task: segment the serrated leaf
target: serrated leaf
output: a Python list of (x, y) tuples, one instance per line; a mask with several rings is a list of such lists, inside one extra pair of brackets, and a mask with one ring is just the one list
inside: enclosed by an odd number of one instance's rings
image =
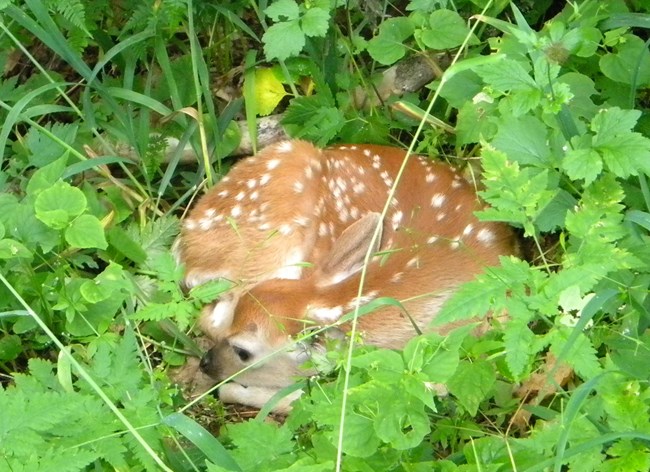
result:
[(466, 36), (470, 34), (469, 28), (466, 23), (457, 12), (446, 9), (440, 9), (431, 13), (429, 20), (429, 28), (425, 29), (420, 36), (421, 41), (428, 47), (432, 49), (448, 49), (456, 47), (462, 44)]
[(255, 104), (257, 108), (257, 113), (261, 116), (265, 116), (273, 112), (276, 107), (279, 103), (287, 94), (282, 83), (276, 76), (272, 68), (264, 68), (255, 70)]
[[(413, 448), (420, 444), (425, 436), (430, 433), (430, 422), (426, 411), (422, 403), (414, 400), (412, 396), (408, 396), (406, 400), (392, 403), (392, 408), (380, 409), (374, 422), (374, 428), (379, 438), (397, 450), (404, 450)], [(398, 397), (402, 392), (392, 389), (383, 392), (385, 397)]]
[(264, 10), (265, 14), (277, 22), (297, 19), (299, 15), (299, 5), (293, 0), (277, 0)]
[(92, 215), (82, 215), (73, 220), (65, 232), (65, 239), (72, 247), (81, 248), (93, 248), (106, 249), (108, 246), (105, 236), (103, 227), (98, 218)]
[(516, 380), (519, 380), (526, 371), (525, 369), (529, 366), (530, 360), (535, 353), (532, 349), (534, 345), (534, 334), (528, 327), (528, 318), (514, 317), (507, 324), (504, 334), (504, 342), (506, 350), (506, 360), (509, 369)]
[(265, 55), (268, 60), (277, 59), (283, 61), (290, 57), (297, 56), (302, 50), (305, 44), (305, 36), (299, 24), (299, 20), (293, 20), (274, 24), (266, 31), (262, 38)]
[(486, 83), (496, 90), (503, 92), (536, 89), (538, 87), (535, 81), (524, 67), (521, 62), (509, 59), (503, 59), (496, 62), (492, 62), (478, 66), (474, 70)]
[(328, 10), (316, 7), (312, 7), (306, 11), (305, 15), (301, 19), (301, 24), (304, 34), (309, 37), (324, 37), (329, 29), (330, 14)]
[(624, 110), (617, 107), (613, 107), (606, 109), (601, 109), (594, 117), (591, 123), (591, 128), (597, 135), (594, 144), (598, 146), (600, 138), (605, 140), (622, 133), (630, 132), (635, 126), (641, 115), (641, 111), (637, 110)]
[(221, 279), (212, 280), (195, 287), (190, 290), (190, 297), (197, 299), (202, 303), (209, 303), (217, 299), (220, 295), (229, 290), (236, 284), (226, 279), (220, 278)]
[(600, 154), (593, 149), (569, 149), (566, 153), (562, 163), (563, 168), (571, 179), (576, 180), (584, 179), (586, 185), (591, 184), (598, 176), (602, 172), (603, 166), (602, 160)]
[(478, 361), (474, 362), (465, 362), (460, 364), (455, 374), (447, 383), (450, 392), (457, 398), (459, 402), (467, 411), (472, 417), (477, 414), (480, 403), (485, 400), (493, 387), (496, 380), (496, 374), (492, 365), (486, 361)]
[(610, 171), (619, 177), (625, 178), (634, 175), (638, 175), (640, 171), (650, 175), (650, 140), (638, 133), (624, 133), (605, 140), (600, 140), (597, 149), (601, 154), (604, 162)]

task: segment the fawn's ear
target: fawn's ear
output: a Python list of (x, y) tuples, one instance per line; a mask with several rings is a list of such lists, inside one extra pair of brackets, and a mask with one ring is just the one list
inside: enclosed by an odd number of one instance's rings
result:
[[(380, 248), (382, 226), (380, 213), (371, 212), (346, 228), (334, 243), (323, 265), (319, 268), (316, 276), (319, 286), (328, 286), (346, 279), (361, 270), (368, 251), (375, 252)], [(379, 233), (373, 245), (372, 238), (378, 226)]]

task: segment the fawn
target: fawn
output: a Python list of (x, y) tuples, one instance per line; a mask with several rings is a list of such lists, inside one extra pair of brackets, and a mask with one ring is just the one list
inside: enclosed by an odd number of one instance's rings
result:
[[(381, 347), (400, 348), (419, 331), (413, 325), (425, 330), (440, 308), (459, 285), (474, 278), (486, 266), (497, 264), (499, 256), (515, 253), (515, 238), (506, 224), (478, 221), (473, 212), (483, 207), (470, 183), (449, 166), (412, 155), (391, 198), (384, 221), (380, 216), (407, 152), (397, 148), (372, 145), (353, 145), (319, 149), (304, 141), (283, 141), (237, 163), (223, 179), (200, 200), (185, 220), (174, 250), (177, 260), (185, 265), (185, 283), (189, 288), (220, 276), (239, 283), (238, 287), (203, 310), (199, 326), (216, 344), (202, 359), (201, 369), (219, 381), (235, 376), (234, 381), (221, 386), (220, 399), (260, 408), (278, 390), (293, 383), (296, 377), (311, 374), (300, 367), (310, 356), (310, 349), (291, 339), (308, 328), (332, 325), (356, 306), (383, 296), (400, 300), (408, 316), (394, 306), (386, 306), (358, 319), (358, 328), (364, 342)], [(376, 253), (369, 260), (361, 293), (358, 288), (367, 251)], [(288, 401), (275, 410), (288, 410)]]

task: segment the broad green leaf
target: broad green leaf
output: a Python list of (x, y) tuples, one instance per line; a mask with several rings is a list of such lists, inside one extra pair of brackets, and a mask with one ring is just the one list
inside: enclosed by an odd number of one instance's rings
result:
[(87, 280), (80, 286), (80, 292), (86, 301), (93, 303), (99, 302), (111, 297), (116, 290), (128, 290), (131, 286), (121, 266), (112, 261), (103, 271), (92, 280)]
[(617, 176), (624, 178), (641, 173), (650, 174), (650, 140), (638, 133), (626, 133), (604, 140), (600, 140), (597, 150), (602, 154), (602, 157), (608, 169)]
[(12, 361), (18, 357), (21, 353), (23, 349), (21, 339), (18, 335), (3, 335), (0, 339), (0, 361), (6, 362), (8, 361)]
[(403, 43), (408, 38), (413, 34), (414, 28), (413, 23), (405, 17), (387, 19), (380, 25), (378, 35), (371, 39), (368, 43), (367, 49), (372, 58), (381, 64), (388, 65), (395, 63), (405, 55), (407, 50)]
[(264, 45), (264, 52), (268, 60), (277, 59), (282, 61), (290, 57), (297, 56), (302, 50), (305, 44), (305, 36), (299, 24), (299, 20), (294, 20), (273, 24), (265, 33), (262, 38)]
[(93, 248), (106, 249), (108, 246), (105, 236), (103, 226), (97, 217), (90, 215), (82, 215), (73, 220), (65, 232), (65, 239), (72, 247), (83, 248)]
[(465, 21), (459, 14), (454, 11), (444, 9), (440, 9), (431, 13), (429, 20), (429, 28), (423, 30), (420, 35), (420, 39), (428, 48), (441, 50), (453, 48), (461, 45), (470, 31)]
[[(228, 432), (229, 438), (236, 445), (240, 447), (231, 453), (234, 460), (245, 470), (257, 470), (265, 464), (270, 463), (280, 455), (289, 453), (293, 449), (292, 436), (291, 430), (285, 426), (278, 426), (274, 424), (252, 421), (229, 425)], [(255, 454), (249, 454), (251, 450), (255, 450)]]
[(133, 239), (130, 235), (119, 226), (114, 226), (107, 233), (108, 240), (112, 247), (134, 262), (138, 264), (144, 263), (148, 256), (147, 254), (140, 244)]
[(599, 145), (601, 141), (606, 141), (612, 137), (632, 131), (641, 115), (641, 111), (637, 110), (624, 110), (618, 107), (613, 107), (605, 109), (601, 109), (594, 117), (591, 123), (591, 130), (596, 133), (596, 137), (594, 141), (594, 145)]
[(301, 20), (301, 26), (305, 35), (309, 37), (324, 37), (328, 31), (329, 25), (330, 15), (329, 11), (318, 7), (314, 7), (307, 10)]
[(459, 402), (467, 411), (472, 417), (477, 414), (480, 403), (486, 399), (491, 391), (496, 380), (496, 375), (493, 365), (486, 361), (477, 361), (473, 362), (464, 362), (460, 364), (455, 374), (447, 383), (450, 392), (457, 398)]
[(7, 238), (0, 240), (0, 259), (27, 258), (31, 258), (33, 255), (31, 251), (21, 243), (17, 241), (12, 239)]
[(413, 397), (408, 397), (404, 398), (403, 393), (398, 390), (393, 389), (384, 391), (385, 396), (394, 398), (402, 396), (400, 401), (392, 402), (392, 407), (379, 410), (374, 423), (374, 427), (378, 437), (392, 447), (399, 450), (411, 449), (417, 446), (430, 431), (430, 422), (426, 411), (423, 404), (418, 401), (413, 401)]
[(644, 41), (637, 36), (630, 34), (625, 35), (625, 41), (620, 43), (616, 48), (616, 52), (607, 54), (601, 57), (599, 64), (602, 71), (605, 76), (617, 82), (627, 84), (632, 84), (632, 81), (636, 75), (636, 85), (639, 86), (650, 84), (650, 54)]
[(498, 124), (499, 130), (492, 143), (493, 146), (507, 154), (509, 160), (522, 164), (535, 165), (546, 167), (550, 154), (548, 143), (548, 128), (538, 119), (534, 117), (526, 115), (515, 120), (508, 116), (503, 116)]
[(524, 67), (521, 62), (509, 59), (504, 59), (496, 62), (492, 62), (478, 66), (475, 71), (486, 83), (496, 90), (503, 92), (529, 90), (538, 88), (536, 83), (529, 73)]
[(265, 14), (277, 22), (297, 19), (299, 15), (299, 5), (293, 0), (277, 0), (264, 10)]
[(586, 149), (571, 149), (567, 151), (562, 162), (562, 167), (570, 178), (574, 180), (584, 179), (586, 185), (590, 184), (601, 174), (603, 167), (603, 163), (600, 154), (593, 149), (588, 148)]
[(69, 221), (78, 216), (86, 209), (87, 203), (86, 198), (81, 190), (72, 186), (65, 182), (60, 181), (49, 188), (45, 189), (38, 194), (34, 206), (37, 218), (47, 225), (55, 229), (62, 229), (66, 227)]

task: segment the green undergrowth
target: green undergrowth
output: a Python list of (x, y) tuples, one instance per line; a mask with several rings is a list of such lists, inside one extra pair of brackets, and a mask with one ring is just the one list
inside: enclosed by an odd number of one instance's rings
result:
[[(148, 470), (267, 471), (650, 471), (650, 238), (650, 9), (642, 1), (580, 1), (575, 3), (483, 1), (338, 2), (334, 1), (217, 2), (147, 1), (129, 6), (112, 2), (0, 1), (0, 115), (0, 415), (0, 471)], [(234, 124), (245, 112), (250, 130), (257, 115), (281, 112), (289, 134), (324, 145), (335, 142), (403, 143), (434, 159), (443, 159), (472, 173), (489, 208), (479, 218), (510, 223), (522, 235), (522, 257), (507, 257), (459, 290), (436, 319), (437, 324), (485, 317), (493, 329), (477, 338), (470, 324), (445, 336), (424, 333), (399, 352), (360, 346), (351, 354), (334, 350), (327, 361), (335, 368), (326, 378), (305, 381), (305, 393), (285, 421), (270, 421), (264, 411), (249, 421), (233, 421), (217, 400), (206, 398), (190, 405), (169, 378), (169, 371), (202, 352), (193, 339), (199, 308), (230, 287), (216, 281), (185, 294), (178, 286), (183, 273), (170, 253), (183, 213), (200, 193), (227, 172), (242, 129)], [(359, 92), (371, 97), (382, 70), (408, 57), (432, 52), (441, 74), (422, 90), (358, 104)], [(199, 156), (188, 164), (166, 147), (172, 137)], [(241, 98), (223, 83), (241, 86)]]

